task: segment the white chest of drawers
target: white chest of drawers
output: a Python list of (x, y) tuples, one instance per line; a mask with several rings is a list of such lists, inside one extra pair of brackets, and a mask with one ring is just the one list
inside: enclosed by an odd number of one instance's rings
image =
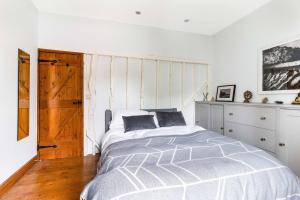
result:
[(255, 107), (249, 106), (240, 106), (228, 105), (224, 105), (224, 115), (225, 121), (243, 124), (260, 128), (270, 129), (271, 130), (275, 130), (276, 116), (276, 109), (274, 108)]
[(224, 119), (225, 135), (233, 136), (235, 138), (268, 151), (275, 153), (275, 140), (276, 118), (276, 109), (274, 108), (254, 107), (250, 106), (224, 105)]
[(206, 102), (196, 102), (196, 110), (195, 114), (196, 124), (200, 125), (200, 126), (204, 124), (207, 129), (232, 137), (249, 144), (256, 146), (269, 152), (278, 157), (282, 161), (286, 163), (299, 177), (300, 175), (300, 106), (267, 104), (252, 104), (236, 103)]

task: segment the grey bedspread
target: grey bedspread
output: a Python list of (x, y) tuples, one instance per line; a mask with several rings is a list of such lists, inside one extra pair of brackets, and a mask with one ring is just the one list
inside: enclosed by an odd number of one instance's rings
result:
[(110, 199), (121, 200), (212, 200), (222, 199), (227, 200), (269, 200), (282, 199), (296, 200), (300, 199), (300, 181), (289, 169), (276, 159), (264, 151), (254, 147), (210, 131), (201, 131), (187, 135), (161, 136), (139, 139), (135, 139), (114, 143), (107, 148), (102, 156), (101, 163), (101, 169), (99, 164), (98, 174), (85, 188), (81, 195), (81, 199), (86, 200), (106, 200)]

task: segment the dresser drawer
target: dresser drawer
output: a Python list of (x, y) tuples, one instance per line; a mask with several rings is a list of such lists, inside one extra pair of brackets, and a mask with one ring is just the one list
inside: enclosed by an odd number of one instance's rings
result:
[(275, 118), (276, 112), (274, 108), (255, 107), (249, 106), (239, 106), (225, 105), (224, 109), (224, 113), (225, 121), (234, 122), (238, 123), (257, 127), (266, 129), (275, 130), (276, 116)]
[(256, 146), (260, 148), (271, 152), (275, 152), (275, 132), (271, 130), (268, 130), (255, 127), (251, 126), (234, 123), (229, 122), (225, 122), (225, 135), (249, 144)]
[(241, 128), (240, 127), (238, 124), (227, 122), (225, 122), (224, 125), (224, 135), (238, 140), (241, 140), (239, 132), (241, 131), (237, 131)]
[(262, 129), (258, 129), (258, 135), (257, 141), (255, 145), (258, 147), (274, 153), (276, 152), (276, 141), (275, 132), (273, 131)]

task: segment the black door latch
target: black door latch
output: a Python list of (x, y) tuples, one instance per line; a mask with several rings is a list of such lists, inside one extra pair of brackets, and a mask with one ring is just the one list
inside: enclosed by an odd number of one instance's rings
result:
[(49, 145), (47, 146), (37, 145), (37, 150), (47, 148), (57, 148), (57, 145)]

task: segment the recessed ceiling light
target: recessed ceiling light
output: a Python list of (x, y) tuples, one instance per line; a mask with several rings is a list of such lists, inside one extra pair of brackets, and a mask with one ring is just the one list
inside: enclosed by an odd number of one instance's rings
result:
[(186, 23), (190, 22), (190, 19), (185, 19), (184, 22)]
[(141, 12), (139, 11), (134, 12), (137, 14), (135, 15), (141, 15)]

